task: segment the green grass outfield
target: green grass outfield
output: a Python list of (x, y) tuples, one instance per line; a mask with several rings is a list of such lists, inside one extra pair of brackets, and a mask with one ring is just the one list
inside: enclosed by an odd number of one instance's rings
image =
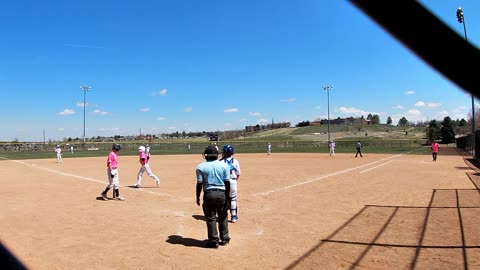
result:
[[(355, 143), (360, 140), (363, 145), (362, 153), (402, 153), (411, 152), (421, 154), (430, 153), (430, 147), (425, 145), (425, 127), (407, 128), (381, 124), (363, 127), (360, 131), (352, 125), (331, 125), (331, 138), (335, 138), (336, 146), (336, 153), (356, 153)], [(267, 142), (272, 143), (272, 153), (329, 153), (327, 138), (327, 126), (317, 126), (286, 128), (264, 130), (233, 139), (216, 142), (220, 148), (226, 144), (231, 144), (234, 148), (236, 153), (267, 153)], [(36, 150), (12, 152), (8, 151), (6, 147), (0, 148), (0, 157), (11, 159), (57, 158), (53, 148), (59, 143), (63, 148), (62, 158), (107, 156), (114, 142), (89, 142), (84, 146), (80, 143), (74, 143), (74, 154), (70, 154), (69, 145), (61, 142), (48, 144), (38, 143), (29, 144), (27, 148)], [(210, 143), (207, 138), (189, 138), (159, 139), (151, 142), (143, 141), (124, 141), (118, 142), (122, 147), (121, 156), (138, 155), (138, 146), (151, 144), (151, 155), (194, 154), (201, 154)], [(12, 143), (4, 143), (3, 145), (15, 145)], [(94, 148), (99, 150), (86, 150)], [(22, 143), (15, 143), (21, 146)], [(408, 130), (408, 135), (404, 132)]]
[[(422, 145), (417, 141), (413, 140), (371, 141), (362, 141), (363, 145), (362, 153), (401, 153), (412, 152), (416, 154), (425, 154), (430, 152), (430, 147)], [(329, 150), (327, 142), (309, 141), (272, 141), (272, 153), (328, 153)], [(177, 143), (150, 143), (152, 149), (150, 154), (154, 155), (191, 154), (201, 154), (205, 148), (211, 142)], [(12, 152), (13, 151), (0, 151), (0, 157), (13, 160), (28, 159), (56, 158), (56, 154), (53, 150), (53, 146), (48, 146), (45, 150)], [(231, 144), (234, 148), (236, 153), (267, 153), (267, 146), (266, 142), (250, 141), (221, 141), (217, 143), (221, 152), (221, 147), (226, 144)], [(82, 149), (77, 147), (72, 155), (69, 150), (65, 149), (62, 153), (63, 158), (93, 157), (106, 156), (112, 147), (112, 143), (97, 143), (88, 145), (91, 147), (98, 148), (98, 150), (90, 150)], [(336, 153), (350, 153), (354, 154), (356, 151), (355, 145), (357, 140), (344, 140), (340, 141), (336, 141)], [(120, 154), (124, 156), (138, 155), (138, 146), (146, 143), (136, 142), (126, 142), (120, 143), (122, 147)], [(188, 150), (188, 144), (190, 144), (190, 150)]]

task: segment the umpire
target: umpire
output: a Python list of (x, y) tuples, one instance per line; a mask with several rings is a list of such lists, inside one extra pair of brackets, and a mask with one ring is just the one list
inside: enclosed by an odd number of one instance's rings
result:
[[(229, 195), (230, 191), (230, 174), (229, 167), (224, 162), (218, 161), (218, 151), (213, 144), (206, 148), (203, 155), (206, 161), (199, 164), (196, 169), (196, 176), (197, 180), (196, 189), (196, 203), (200, 206), (200, 196), (203, 188), (204, 195), (202, 207), (206, 221), (208, 236), (208, 240), (207, 247), (212, 248), (218, 248), (219, 245), (228, 245), (230, 240), (228, 226)], [(217, 219), (219, 226), (219, 233), (216, 228)]]

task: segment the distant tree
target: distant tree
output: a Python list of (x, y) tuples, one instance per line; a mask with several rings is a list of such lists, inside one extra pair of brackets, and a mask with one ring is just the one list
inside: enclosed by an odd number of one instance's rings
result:
[(452, 119), (448, 116), (444, 118), (444, 119), (442, 122), (441, 133), (442, 141), (445, 143), (450, 143), (454, 141), (455, 139), (455, 135)]
[(431, 120), (427, 129), (427, 138), (430, 142), (436, 140), (440, 139), (441, 135), (441, 128), (440, 123), (436, 120)]
[(380, 124), (380, 116), (378, 114), (374, 114), (372, 117), (371, 122), (372, 120), (372, 124)]
[(398, 126), (405, 127), (409, 125), (409, 121), (404, 117), (403, 117), (399, 120), (398, 125)]
[(387, 125), (391, 125), (392, 123), (393, 122), (391, 117), (389, 115), (386, 122)]
[(355, 124), (354, 124), (356, 129), (359, 131), (361, 131), (365, 125), (366, 123), (366, 121), (363, 115), (359, 118), (355, 119)]
[(372, 121), (373, 117), (372, 114), (368, 114), (366, 119), (369, 121)]
[(297, 124), (296, 126), (299, 127), (305, 127), (310, 125), (310, 121), (306, 120), (308, 121), (303, 121)]

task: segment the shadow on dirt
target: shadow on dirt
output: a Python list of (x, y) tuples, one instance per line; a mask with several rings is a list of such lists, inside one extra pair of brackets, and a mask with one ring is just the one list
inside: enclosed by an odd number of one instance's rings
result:
[(170, 235), (166, 241), (168, 243), (173, 244), (177, 244), (189, 247), (195, 247), (208, 248), (207, 245), (208, 241), (206, 240), (199, 240), (191, 238), (186, 238), (182, 236), (178, 235)]
[(366, 205), (356, 214), (325, 239), (323, 239), (302, 256), (284, 269), (308, 269), (318, 266), (325, 269), (330, 268), (329, 261), (343, 261), (342, 266), (332, 265), (338, 269), (378, 269), (391, 267), (403, 269), (422, 269), (435, 268), (472, 269), (478, 266), (478, 252), (480, 252), (480, 237), (478, 237), (478, 228), (480, 208), (480, 163), (473, 158), (462, 155), (468, 167), (476, 172), (465, 172), (476, 188), (470, 189), (434, 189), (428, 207), (407, 206)]

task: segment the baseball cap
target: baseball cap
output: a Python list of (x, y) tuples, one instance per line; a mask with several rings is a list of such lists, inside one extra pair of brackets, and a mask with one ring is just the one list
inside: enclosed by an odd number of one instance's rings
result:
[(211, 145), (205, 148), (204, 153), (203, 153), (205, 157), (218, 157), (218, 151), (215, 146)]

